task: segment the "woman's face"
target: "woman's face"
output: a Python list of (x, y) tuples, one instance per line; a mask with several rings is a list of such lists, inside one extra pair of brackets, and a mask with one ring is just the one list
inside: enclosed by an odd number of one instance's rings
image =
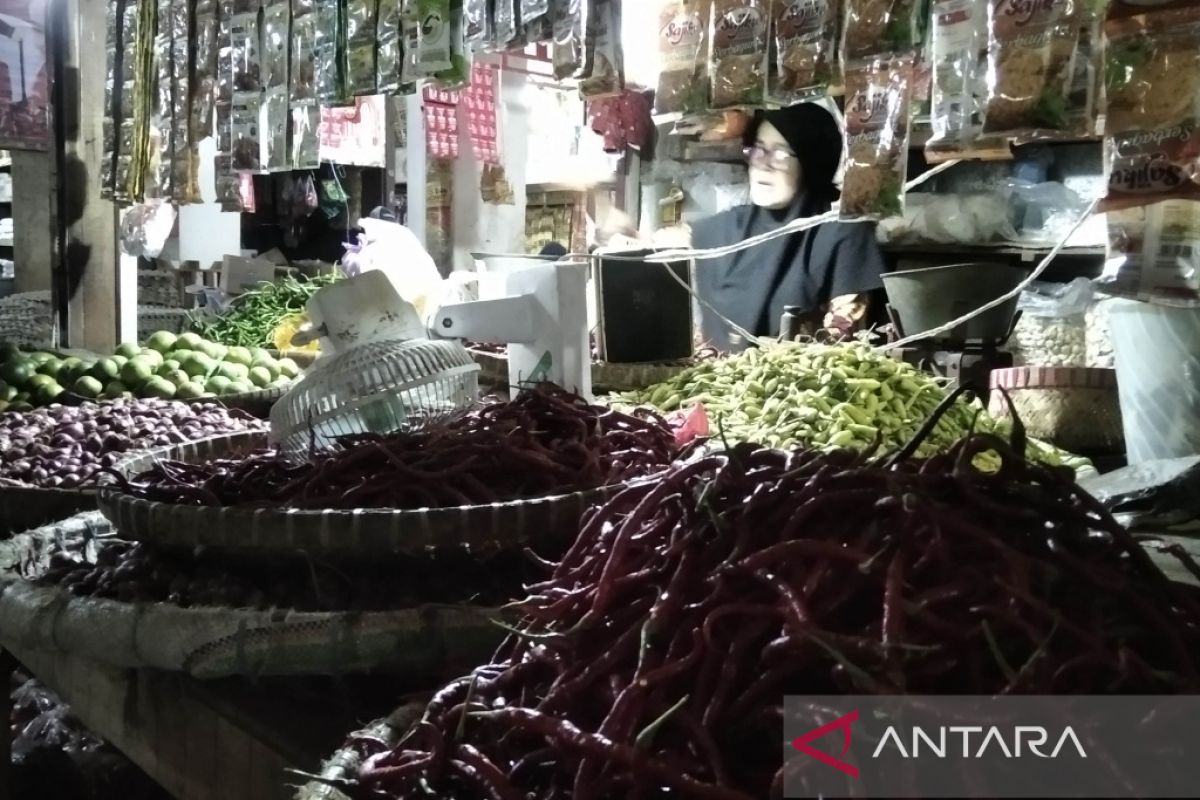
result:
[(749, 160), (750, 197), (754, 205), (769, 209), (783, 209), (790, 205), (799, 191), (801, 176), (800, 162), (780, 132), (770, 122), (763, 122), (759, 127), (755, 147), (751, 149)]

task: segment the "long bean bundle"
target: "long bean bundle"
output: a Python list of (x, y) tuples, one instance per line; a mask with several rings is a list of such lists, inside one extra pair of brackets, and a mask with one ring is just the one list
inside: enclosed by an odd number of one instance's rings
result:
[[(911, 456), (921, 440), (885, 461), (843, 451), (787, 453), (742, 446), (680, 466), (659, 482), (629, 488), (586, 519), (577, 543), (516, 608), (525, 620), (489, 664), (438, 692), (422, 720), (394, 750), (365, 739), (350, 744), (366, 757), (357, 791), (372, 798), (696, 798), (726, 800), (782, 796), (781, 701), (786, 694), (1194, 693), (1200, 689), (1200, 607), (1194, 594), (1168, 581), (1125, 530), (1074, 482), (1071, 470), (1026, 462), (1019, 428), (1011, 443), (979, 433), (925, 461)], [(973, 457), (987, 449), (1002, 459), (996, 473), (979, 472)]]
[(165, 462), (123, 484), (126, 491), (142, 498), (174, 503), (219, 506), (352, 509), (357, 508), (437, 508), (541, 497), (609, 486), (666, 469), (675, 454), (674, 436), (664, 422), (647, 412), (628, 414), (589, 404), (577, 396), (548, 384), (526, 392), (511, 402), (490, 404), (436, 428), (384, 436), (363, 436), (343, 441), (344, 448), (334, 453), (316, 454), (303, 464), (291, 464), (271, 452), (198, 464)]
[(273, 334), (285, 320), (305, 312), (308, 301), (320, 289), (340, 279), (340, 274), (332, 273), (301, 280), (290, 275), (238, 296), (233, 302), (231, 308), (214, 320), (197, 319), (193, 323), (193, 330), (207, 339), (229, 346), (274, 348)]

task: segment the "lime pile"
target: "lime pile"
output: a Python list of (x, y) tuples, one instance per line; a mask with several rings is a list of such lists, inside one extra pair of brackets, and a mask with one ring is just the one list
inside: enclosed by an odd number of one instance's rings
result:
[(133, 397), (188, 400), (248, 393), (264, 389), (286, 386), (300, 374), (300, 368), (291, 358), (275, 358), (269, 351), (260, 348), (230, 347), (208, 341), (194, 333), (176, 334), (161, 331), (151, 336), (144, 348), (134, 344), (122, 344), (113, 355), (91, 361), (73, 357), (61, 358), (46, 352), (24, 353), (12, 346), (0, 346), (0, 410), (26, 410), (58, 401), (65, 390), (88, 399), (111, 399)]

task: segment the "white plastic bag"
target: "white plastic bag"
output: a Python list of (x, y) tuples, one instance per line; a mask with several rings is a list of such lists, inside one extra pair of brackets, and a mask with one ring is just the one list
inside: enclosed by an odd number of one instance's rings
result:
[(406, 228), (394, 222), (365, 217), (357, 223), (364, 231), (358, 244), (349, 248), (341, 263), (342, 268), (349, 278), (370, 271), (381, 271), (387, 276), (402, 298), (414, 305), (423, 320), (433, 313), (442, 291), (442, 278), (432, 257), (425, 251), (416, 235)]
[(1087, 367), (1087, 311), (1092, 302), (1093, 292), (1090, 281), (1084, 277), (1067, 284), (1034, 282), (1022, 295), (1018, 305), (1021, 315), (1009, 346), (1017, 365), (1036, 366)]

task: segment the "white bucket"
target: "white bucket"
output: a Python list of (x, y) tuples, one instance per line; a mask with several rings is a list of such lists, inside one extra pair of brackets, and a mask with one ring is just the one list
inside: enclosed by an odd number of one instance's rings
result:
[(1173, 308), (1132, 300), (1112, 302), (1110, 321), (1129, 464), (1142, 463), (1151, 460), (1200, 455), (1200, 309)]

